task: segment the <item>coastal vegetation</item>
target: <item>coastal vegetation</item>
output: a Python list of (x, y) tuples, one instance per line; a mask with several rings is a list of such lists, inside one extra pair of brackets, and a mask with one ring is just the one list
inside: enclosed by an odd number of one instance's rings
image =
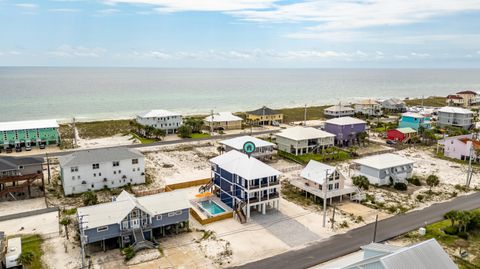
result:
[(322, 162), (343, 161), (349, 159), (351, 156), (351, 152), (335, 147), (330, 147), (319, 153), (309, 153), (301, 155), (296, 155), (283, 151), (278, 151), (279, 156), (293, 161), (302, 164), (307, 164), (311, 160)]
[[(305, 107), (296, 107), (294, 108), (288, 108), (280, 109), (276, 110), (283, 114), (285, 123), (288, 123), (296, 121), (303, 121), (304, 119), (305, 111)], [(328, 105), (324, 106), (315, 106), (307, 107), (307, 120), (316, 120), (325, 118), (324, 113), (324, 109), (329, 107), (331, 106)]]
[(429, 96), (431, 97), (423, 98), (405, 99), (405, 102), (407, 106), (421, 106), (423, 102), (424, 107), (425, 106), (440, 107), (446, 106), (446, 97), (436, 96)]
[(130, 125), (131, 120), (110, 120), (106, 121), (82, 122), (76, 123), (76, 127), (78, 131), (80, 137), (89, 139), (106, 137), (113, 136), (119, 134), (126, 134), (130, 133), (132, 128), (131, 123)]
[(18, 261), (21, 262), (26, 269), (42, 269), (43, 267), (41, 259), (43, 252), (41, 246), (43, 242), (43, 238), (37, 234), (30, 235), (22, 235), (22, 255), (20, 256)]

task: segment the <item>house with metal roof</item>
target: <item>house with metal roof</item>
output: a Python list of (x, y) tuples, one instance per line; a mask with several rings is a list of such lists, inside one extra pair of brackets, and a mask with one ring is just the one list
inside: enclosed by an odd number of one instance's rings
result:
[(27, 147), (45, 145), (53, 145), (51, 144), (59, 145), (61, 141), (58, 130), (59, 126), (56, 120), (35, 120), (31, 121), (0, 122), (0, 148)]
[(356, 118), (350, 117), (341, 117), (339, 118), (330, 119), (325, 122), (324, 130), (329, 133), (335, 135), (335, 145), (342, 146), (350, 146), (354, 144), (359, 142), (359, 134), (366, 131), (366, 122), (362, 120)]
[(406, 112), (407, 109), (406, 105), (404, 101), (398, 98), (388, 98), (390, 99), (383, 100), (381, 103), (382, 108), (387, 111), (394, 112)]
[(269, 108), (265, 106), (262, 106), (264, 107), (252, 111), (246, 112), (246, 120), (254, 125), (277, 125), (283, 122), (283, 114), (275, 110)]
[(26, 193), (30, 198), (31, 194), (31, 188), (35, 181), (40, 180), (42, 181), (42, 187), (44, 182), (43, 167), (44, 159), (39, 157), (13, 157), (8, 156), (0, 158), (0, 198), (11, 197), (16, 197), (14, 195)]
[(354, 104), (355, 113), (358, 113), (369, 116), (381, 116), (383, 113), (381, 108), (382, 108), (381, 104), (377, 101), (373, 99), (366, 99), (361, 101)]
[(234, 115), (230, 112), (219, 112), (204, 118), (205, 126), (211, 129), (212, 130), (224, 130), (241, 129), (242, 127), (242, 123), (243, 119), (240, 117)]
[(335, 135), (312, 127), (305, 127), (298, 126), (294, 127), (281, 130), (280, 132), (276, 134), (276, 140), (279, 150), (287, 152), (292, 154), (299, 155), (310, 153), (315, 153), (319, 152), (324, 149), (330, 147), (334, 145), (334, 141)]
[(274, 148), (275, 144), (255, 137), (249, 136), (242, 136), (224, 140), (220, 141), (219, 143), (224, 146), (226, 152), (227, 151), (236, 150), (242, 153), (246, 153), (243, 148), (246, 142), (250, 142), (254, 143), (255, 147), (255, 151), (250, 155), (256, 158), (271, 158), (275, 151)]
[(372, 243), (368, 245), (361, 247), (363, 251), (363, 259), (348, 265), (340, 267), (342, 269), (404, 269), (408, 268), (443, 269), (454, 269), (458, 268), (446, 252), (435, 239), (431, 239), (405, 247), (376, 243)]
[(314, 160), (310, 160), (306, 167), (301, 171), (300, 176), (301, 178), (294, 180), (290, 180), (290, 184), (321, 199), (328, 199), (332, 204), (332, 199), (337, 198), (342, 202), (343, 196), (348, 195), (351, 199), (353, 194), (357, 192), (356, 187), (345, 185), (346, 177), (335, 167), (321, 163)]
[(480, 162), (480, 154), (477, 153), (480, 151), (480, 142), (477, 137), (475, 139), (473, 134), (464, 135), (449, 137), (438, 141), (439, 146), (443, 149), (444, 156), (460, 160), (469, 160), (472, 149), (473, 148), (472, 157), (473, 155), (472, 162)]
[(417, 134), (417, 131), (409, 127), (403, 127), (405, 128), (400, 128), (392, 129), (387, 131), (387, 139), (394, 141), (405, 142), (406, 142)]
[(470, 110), (458, 107), (454, 107), (446, 106), (438, 110), (438, 121), (437, 123), (439, 127), (451, 126), (458, 127), (469, 130), (474, 124), (474, 113)]
[(279, 205), (279, 198), (280, 186), (278, 177), (282, 174), (275, 169), (253, 157), (248, 156), (235, 150), (231, 151), (211, 159), (210, 160), (213, 178), (214, 192), (220, 199), (225, 204), (235, 210), (237, 216), (242, 223), (246, 222), (250, 218), (252, 210), (257, 210), (265, 215), (267, 208), (278, 209)]
[(355, 110), (352, 107), (343, 105), (340, 102), (340, 104), (329, 107), (325, 109), (324, 108), (324, 113), (325, 117), (330, 118), (335, 118), (348, 116), (352, 116), (355, 114)]
[(189, 215), (190, 204), (184, 191), (179, 190), (141, 197), (136, 197), (123, 190), (120, 195), (111, 200), (112, 202), (77, 208), (77, 217), (84, 244), (91, 244), (100, 241), (103, 248), (107, 244), (115, 244), (122, 248), (131, 245), (137, 250), (143, 248), (153, 248), (156, 244), (155, 237), (164, 235), (169, 231), (178, 233), (179, 229), (188, 229)]
[(182, 116), (180, 113), (168, 111), (169, 110), (150, 110), (137, 114), (136, 118), (136, 122), (144, 126), (150, 126), (159, 129), (164, 130), (166, 134), (172, 134), (176, 133), (178, 128), (182, 125), (183, 121)]
[(412, 176), (414, 161), (411, 160), (396, 154), (386, 153), (387, 154), (382, 154), (370, 156), (359, 159), (353, 161), (357, 167), (356, 175), (362, 175), (368, 178), (368, 179), (371, 184), (382, 185), (388, 185), (392, 183), (406, 183), (406, 179)]
[(65, 195), (81, 193), (91, 190), (99, 190), (105, 188), (116, 188), (130, 184), (134, 185), (145, 183), (145, 157), (137, 150), (120, 147), (114, 148), (103, 148), (77, 151), (67, 155), (59, 157), (61, 181)]
[(423, 115), (419, 113), (409, 112), (405, 112), (407, 113), (403, 113), (399, 121), (399, 128), (411, 128), (418, 131), (419, 128), (422, 127), (426, 129), (430, 129), (432, 126), (430, 120), (430, 118)]

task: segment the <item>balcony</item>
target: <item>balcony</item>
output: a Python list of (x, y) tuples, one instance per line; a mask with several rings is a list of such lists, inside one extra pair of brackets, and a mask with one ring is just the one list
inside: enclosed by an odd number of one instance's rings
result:
[(271, 181), (269, 185), (272, 186), (279, 185), (280, 181), (279, 183), (279, 180), (274, 180), (276, 181)]
[(247, 189), (252, 190), (260, 188), (260, 185), (259, 184), (255, 185), (249, 185), (249, 188)]

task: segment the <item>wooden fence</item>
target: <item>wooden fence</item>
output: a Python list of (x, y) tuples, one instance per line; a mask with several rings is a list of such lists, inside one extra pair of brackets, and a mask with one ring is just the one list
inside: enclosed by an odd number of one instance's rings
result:
[(204, 219), (202, 219), (200, 215), (198, 213), (194, 208), (190, 208), (190, 213), (200, 224), (205, 225), (214, 222), (230, 218), (233, 218), (233, 212), (226, 212), (222, 214), (216, 215), (216, 216)]
[(183, 182), (178, 183), (170, 184), (165, 187), (165, 191), (172, 191), (178, 189), (188, 188), (190, 187), (203, 185), (208, 184), (211, 180), (211, 178), (207, 178), (205, 179), (201, 179)]

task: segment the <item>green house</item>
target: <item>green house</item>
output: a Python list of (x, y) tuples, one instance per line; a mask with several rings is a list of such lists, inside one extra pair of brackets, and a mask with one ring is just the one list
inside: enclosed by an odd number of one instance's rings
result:
[(36, 120), (34, 121), (0, 122), (0, 148), (17, 147), (34, 146), (45, 145), (60, 144), (60, 136), (58, 130), (59, 126), (56, 120)]

